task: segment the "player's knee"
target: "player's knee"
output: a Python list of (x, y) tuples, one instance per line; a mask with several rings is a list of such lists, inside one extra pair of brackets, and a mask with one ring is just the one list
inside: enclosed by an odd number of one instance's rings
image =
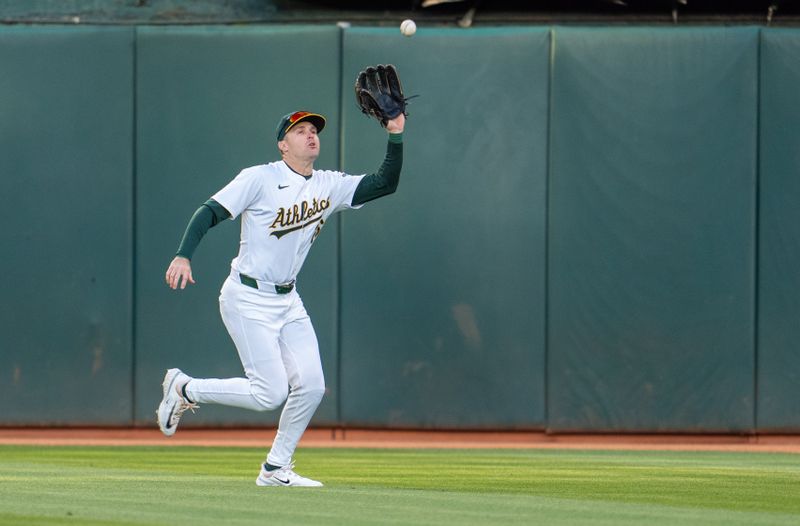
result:
[(320, 403), (325, 393), (325, 387), (324, 380), (320, 379), (309, 382), (305, 384), (300, 388), (303, 395), (308, 401), (318, 404)]
[(318, 388), (312, 389), (307, 392), (307, 395), (309, 398), (317, 400), (317, 402), (321, 401), (325, 393), (325, 389), (324, 387), (322, 388)]
[(272, 388), (268, 388), (264, 386), (252, 386), (251, 393), (257, 404), (256, 410), (261, 411), (268, 411), (275, 410), (283, 404), (288, 395), (288, 388), (285, 384), (281, 386), (276, 386)]

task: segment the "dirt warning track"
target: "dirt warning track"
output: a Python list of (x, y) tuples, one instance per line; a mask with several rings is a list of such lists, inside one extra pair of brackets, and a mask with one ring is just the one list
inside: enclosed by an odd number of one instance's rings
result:
[[(550, 434), (542, 432), (433, 431), (387, 430), (326, 428), (307, 430), (299, 447), (418, 448), (472, 448), (650, 450), (771, 452), (800, 453), (800, 435), (674, 435)], [(252, 429), (182, 429), (173, 437), (164, 437), (157, 429), (143, 428), (0, 428), (0, 444), (36, 445), (185, 446), (268, 447), (276, 433), (274, 428)]]

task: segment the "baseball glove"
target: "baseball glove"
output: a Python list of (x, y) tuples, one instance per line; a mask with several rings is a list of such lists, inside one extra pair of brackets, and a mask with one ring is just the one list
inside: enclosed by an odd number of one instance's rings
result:
[(395, 118), (401, 114), (407, 115), (406, 108), (408, 99), (404, 97), (403, 91), (396, 68), (391, 64), (368, 67), (357, 75), (355, 86), (355, 94), (357, 103), (363, 114), (376, 118), (384, 128), (388, 121)]

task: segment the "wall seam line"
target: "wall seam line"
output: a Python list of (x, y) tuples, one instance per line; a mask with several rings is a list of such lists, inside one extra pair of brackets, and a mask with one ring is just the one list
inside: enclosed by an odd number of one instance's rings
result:
[(546, 432), (550, 432), (549, 395), (550, 383), (549, 379), (550, 343), (550, 271), (550, 216), (551, 212), (550, 199), (550, 187), (552, 172), (551, 167), (553, 92), (552, 86), (553, 82), (555, 42), (555, 28), (551, 26), (549, 32), (548, 66), (547, 101), (547, 135), (545, 153), (546, 157), (545, 180), (544, 257), (544, 332), (543, 336), (544, 342), (544, 369), (543, 380), (544, 427)]
[(753, 278), (753, 395), (752, 422), (753, 432), (758, 433), (759, 426), (758, 421), (759, 365), (759, 305), (760, 289), (759, 285), (760, 277), (759, 267), (760, 257), (760, 180), (761, 172), (760, 168), (761, 146), (761, 89), (763, 60), (762, 53), (763, 29), (759, 29), (757, 43), (756, 95), (756, 105), (755, 109), (756, 117), (755, 158), (754, 219), (753, 241), (754, 245)]
[[(335, 420), (338, 426), (342, 426), (342, 383), (341, 379), (342, 365), (342, 282), (343, 214), (339, 214), (336, 223), (336, 269), (334, 289), (334, 323), (336, 354), (336, 389)], [(339, 61), (338, 96), (339, 128), (338, 126), (339, 142), (337, 165), (339, 171), (344, 172), (344, 109), (343, 92), (344, 70), (344, 37), (345, 27), (339, 25), (338, 57)]]
[(138, 306), (137, 295), (137, 275), (138, 261), (137, 238), (138, 233), (137, 226), (137, 211), (138, 201), (137, 197), (138, 185), (138, 170), (137, 157), (138, 145), (137, 140), (138, 130), (137, 113), (138, 85), (137, 81), (138, 71), (138, 28), (133, 28), (132, 33), (132, 142), (132, 192), (131, 227), (132, 259), (133, 263), (131, 277), (131, 363), (130, 382), (131, 404), (131, 415), (130, 424), (135, 426), (137, 409), (136, 404), (136, 376), (137, 354), (137, 310)]

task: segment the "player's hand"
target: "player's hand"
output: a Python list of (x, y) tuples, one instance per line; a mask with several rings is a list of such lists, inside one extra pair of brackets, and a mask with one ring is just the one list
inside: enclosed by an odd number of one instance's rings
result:
[(386, 130), (390, 133), (402, 133), (404, 129), (405, 121), (405, 117), (403, 113), (400, 113), (397, 117), (388, 121), (386, 125)]
[(180, 289), (185, 289), (187, 283), (195, 284), (192, 274), (190, 261), (184, 257), (176, 256), (172, 261), (166, 272), (166, 282), (169, 287), (174, 290), (180, 285)]

